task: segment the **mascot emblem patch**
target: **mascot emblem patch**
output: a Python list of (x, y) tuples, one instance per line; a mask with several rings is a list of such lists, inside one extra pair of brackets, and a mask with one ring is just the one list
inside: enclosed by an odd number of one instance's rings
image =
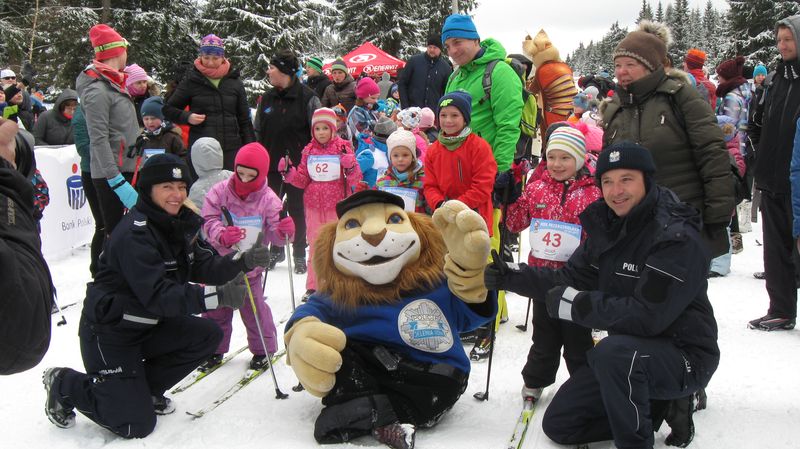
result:
[(436, 353), (444, 353), (452, 347), (454, 340), (452, 330), (442, 311), (436, 303), (427, 299), (420, 299), (411, 302), (403, 308), (398, 317), (398, 328), (401, 336), (405, 343), (421, 351)]

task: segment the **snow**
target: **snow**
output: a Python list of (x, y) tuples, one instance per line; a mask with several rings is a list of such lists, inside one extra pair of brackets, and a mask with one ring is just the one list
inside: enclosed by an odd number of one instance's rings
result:
[[(306, 392), (296, 393), (290, 388), (298, 382), (283, 358), (275, 366), (279, 387), (290, 398), (278, 401), (268, 372), (227, 402), (201, 419), (193, 420), (183, 412), (201, 408), (232, 384), (244, 370), (249, 358), (247, 351), (191, 389), (172, 397), (177, 407), (176, 413), (158, 418), (156, 430), (144, 440), (123, 440), (78, 414), (76, 427), (62, 430), (52, 425), (43, 414), (45, 396), (41, 381), (42, 369), (51, 366), (68, 366), (82, 371), (77, 330), (81, 304), (63, 310), (68, 324), (56, 327), (59, 317), (54, 315), (50, 350), (40, 365), (24, 373), (0, 379), (0, 416), (3, 422), (3, 448), (153, 448), (248, 447), (309, 448), (318, 447), (313, 438), (313, 424), (322, 404)], [(795, 447), (800, 437), (800, 389), (797, 381), (800, 371), (800, 331), (765, 333), (746, 329), (746, 322), (765, 313), (768, 301), (763, 281), (752, 278), (752, 272), (763, 270), (762, 249), (755, 241), (761, 239), (760, 223), (753, 226), (753, 232), (743, 234), (745, 251), (733, 257), (733, 271), (729, 276), (710, 280), (709, 293), (717, 315), (722, 361), (708, 389), (708, 409), (694, 415), (697, 432), (691, 448)], [(524, 321), (527, 299), (509, 294), (510, 321), (499, 328), (491, 375), (490, 398), (485, 402), (476, 401), (471, 395), (485, 389), (487, 362), (474, 363), (467, 391), (445, 418), (434, 428), (417, 432), (417, 448), (500, 448), (508, 441), (521, 407), (521, 371), (530, 345), (530, 328), (525, 334), (514, 327)], [(88, 279), (88, 248), (78, 248), (67, 258), (49, 261), (62, 306), (82, 299)], [(276, 320), (288, 317), (291, 311), (286, 262), (269, 272), (267, 293)], [(541, 431), (541, 416), (557, 386), (547, 388), (529, 428), (524, 448), (556, 448)], [(332, 448), (377, 447), (378, 443), (369, 436), (346, 444), (328, 446)], [(232, 349), (244, 344), (245, 338), (241, 321), (235, 317)], [(656, 436), (656, 448), (667, 448), (663, 442), (668, 432), (666, 424)], [(303, 293), (303, 276), (294, 276), (296, 302)], [(564, 381), (567, 372), (562, 365), (557, 384)]]

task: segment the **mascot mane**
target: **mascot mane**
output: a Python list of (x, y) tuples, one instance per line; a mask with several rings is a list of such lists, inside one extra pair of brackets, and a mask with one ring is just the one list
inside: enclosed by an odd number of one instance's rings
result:
[(443, 268), (446, 247), (440, 232), (433, 224), (431, 218), (422, 214), (408, 213), (411, 224), (419, 237), (421, 249), (419, 258), (403, 268), (397, 278), (385, 285), (373, 285), (359, 277), (347, 275), (337, 269), (333, 260), (333, 246), (335, 241), (337, 222), (328, 223), (322, 227), (314, 244), (314, 256), (313, 260), (318, 292), (328, 294), (334, 303), (344, 308), (352, 309), (365, 305), (376, 305), (394, 303), (404, 296), (415, 291), (431, 289), (445, 279)]

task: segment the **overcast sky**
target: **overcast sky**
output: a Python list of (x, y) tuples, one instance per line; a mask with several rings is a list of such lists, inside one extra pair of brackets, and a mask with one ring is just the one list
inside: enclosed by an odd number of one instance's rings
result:
[[(503, 43), (507, 53), (521, 53), (521, 42), (529, 32), (533, 37), (542, 27), (546, 31), (563, 58), (577, 48), (581, 40), (586, 46), (592, 40), (598, 40), (607, 32), (613, 22), (619, 21), (620, 27), (633, 31), (642, 0), (479, 0), (479, 6), (472, 14), (481, 38), (493, 37)], [(689, 8), (699, 7), (702, 13), (708, 0), (689, 0)], [(720, 11), (729, 9), (726, 0), (711, 0), (715, 8)], [(649, 0), (654, 12), (659, 0)], [(663, 7), (673, 2), (669, 0), (662, 0)]]

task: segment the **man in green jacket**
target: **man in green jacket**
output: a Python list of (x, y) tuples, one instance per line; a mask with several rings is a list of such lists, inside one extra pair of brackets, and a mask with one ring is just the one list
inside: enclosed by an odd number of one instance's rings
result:
[[(505, 63), (506, 51), (499, 42), (491, 38), (481, 41), (475, 25), (468, 15), (452, 14), (446, 19), (442, 29), (442, 41), (448, 54), (458, 68), (451, 76), (445, 89), (446, 93), (460, 90), (468, 92), (472, 98), (472, 113), (470, 125), (473, 132), (487, 141), (491, 146), (497, 166), (498, 175), (509, 171), (512, 165), (520, 132), (520, 123), (523, 105), (521, 79), (509, 64)], [(500, 246), (500, 229), (501, 213), (499, 209), (494, 209), (491, 245), (497, 251)], [(471, 354), (473, 359), (487, 355), (491, 340), (487, 337), (480, 340)], [(498, 321), (507, 319), (508, 314), (503, 291), (498, 297)], [(499, 176), (495, 186), (497, 197), (503, 198), (502, 193), (496, 191), (506, 188), (508, 184), (506, 177)], [(487, 66), (493, 61), (497, 61), (490, 74), (491, 82), (486, 84), (483, 79), (487, 74)], [(490, 86), (487, 93), (485, 86)]]

